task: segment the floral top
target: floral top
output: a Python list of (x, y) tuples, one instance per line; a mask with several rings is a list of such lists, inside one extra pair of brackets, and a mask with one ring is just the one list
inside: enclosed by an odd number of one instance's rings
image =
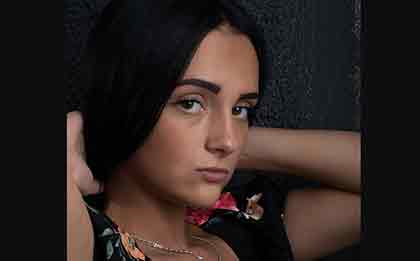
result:
[[(232, 249), (241, 261), (287, 261), (294, 260), (280, 213), (282, 213), (285, 196), (280, 194), (274, 183), (267, 179), (257, 178), (251, 182), (243, 186), (231, 188), (224, 192), (211, 209), (197, 209), (191, 208), (187, 210), (186, 222), (197, 225), (206, 232), (216, 235), (225, 241)], [(101, 195), (85, 197), (94, 230), (95, 238), (94, 261), (148, 261), (153, 260), (144, 254), (130, 234), (123, 231), (108, 217), (103, 213), (92, 207)]]

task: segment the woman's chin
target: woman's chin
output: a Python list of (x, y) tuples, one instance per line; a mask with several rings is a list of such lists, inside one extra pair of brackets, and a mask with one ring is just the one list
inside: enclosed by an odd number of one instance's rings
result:
[(209, 208), (213, 207), (216, 202), (220, 197), (223, 188), (214, 186), (216, 187), (206, 188), (205, 190), (201, 190), (196, 193), (191, 199), (189, 203), (190, 203), (190, 206), (198, 208)]

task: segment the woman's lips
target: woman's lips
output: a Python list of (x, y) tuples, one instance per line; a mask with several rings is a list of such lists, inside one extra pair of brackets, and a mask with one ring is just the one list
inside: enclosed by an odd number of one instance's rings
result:
[(230, 173), (228, 169), (220, 168), (215, 168), (211, 167), (213, 168), (201, 168), (197, 169), (198, 172), (207, 182), (212, 183), (225, 183), (228, 179), (230, 175), (228, 174)]

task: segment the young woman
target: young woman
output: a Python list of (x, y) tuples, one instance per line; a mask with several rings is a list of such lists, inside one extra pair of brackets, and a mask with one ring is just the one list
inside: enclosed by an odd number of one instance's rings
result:
[[(360, 204), (359, 137), (354, 133), (280, 130), (249, 128), (253, 113), (264, 86), (263, 46), (256, 29), (243, 10), (232, 1), (167, 1), (113, 0), (106, 8), (89, 41), (85, 61), (89, 70), (86, 76), (90, 87), (82, 111), (84, 122), (83, 134), (81, 115), (73, 112), (68, 115), (67, 193), (68, 197), (68, 260), (294, 260), (313, 259), (357, 240), (360, 229)], [(278, 191), (268, 180), (260, 179), (236, 191), (223, 191), (239, 162), (241, 168), (273, 170), (286, 170), (298, 173), (307, 173), (337, 189), (298, 191), (287, 194)], [(103, 191), (103, 204), (96, 205), (84, 196)], [(83, 137), (86, 143), (86, 154), (83, 148)]]

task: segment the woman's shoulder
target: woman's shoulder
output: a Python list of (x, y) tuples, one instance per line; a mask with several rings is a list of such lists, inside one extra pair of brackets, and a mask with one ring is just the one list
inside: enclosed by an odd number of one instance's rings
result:
[(133, 238), (131, 238), (129, 234), (122, 231), (120, 229), (108, 216), (99, 209), (91, 205), (101, 195), (97, 195), (92, 197), (85, 197), (86, 206), (92, 223), (94, 234), (94, 261), (101, 261), (105, 260), (110, 261), (151, 261), (138, 246)]

